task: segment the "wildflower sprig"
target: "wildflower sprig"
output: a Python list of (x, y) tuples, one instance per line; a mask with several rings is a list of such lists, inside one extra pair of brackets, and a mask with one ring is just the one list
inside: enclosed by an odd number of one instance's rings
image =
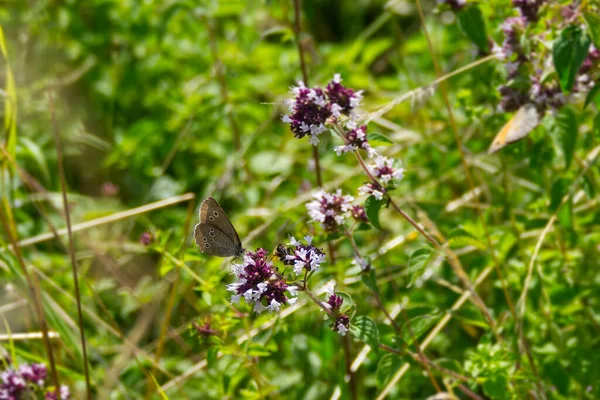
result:
[(47, 384), (48, 371), (46, 365), (41, 363), (36, 363), (32, 364), (22, 364), (18, 369), (12, 368), (8, 368), (0, 373), (0, 399), (15, 400), (33, 398), (39, 398), (38, 395), (42, 395), (45, 400), (69, 400), (71, 397), (69, 388), (65, 385), (61, 385), (58, 391), (52, 386)]

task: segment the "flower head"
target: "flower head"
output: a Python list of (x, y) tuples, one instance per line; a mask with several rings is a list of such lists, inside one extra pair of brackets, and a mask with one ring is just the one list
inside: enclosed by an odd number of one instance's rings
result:
[(342, 314), (343, 315), (339, 315), (331, 326), (332, 330), (339, 333), (341, 336), (345, 336), (349, 329), (350, 322), (350, 318), (346, 315)]
[(366, 133), (367, 129), (366, 125), (362, 125), (356, 128), (356, 125), (352, 120), (346, 124), (346, 128), (351, 129), (345, 133), (345, 138), (346, 142), (344, 145), (335, 147), (335, 151), (338, 156), (340, 155), (360, 149), (365, 149), (368, 153), (369, 157), (372, 157), (376, 153), (374, 149), (370, 146), (368, 142)]
[(268, 252), (261, 248), (254, 253), (250, 252), (245, 255), (242, 264), (233, 264), (232, 271), (238, 279), (238, 281), (227, 286), (228, 290), (234, 293), (231, 300), (237, 303), (242, 296), (248, 304), (254, 304), (254, 311), (260, 313), (265, 310), (273, 312), (278, 311), (281, 305), (295, 303), (296, 299), (296, 291), (295, 286), (288, 286), (284, 279), (278, 274), (275, 267), (268, 259)]
[(351, 202), (354, 201), (354, 197), (347, 195), (342, 195), (342, 191), (339, 188), (335, 193), (329, 193), (321, 190), (314, 195), (314, 199), (306, 205), (310, 217), (312, 222), (320, 222), (325, 229), (329, 231), (334, 231), (344, 224), (346, 218), (352, 206)]
[(283, 116), (282, 121), (290, 124), (291, 130), (298, 139), (310, 134), (310, 143), (314, 145), (319, 143), (318, 136), (327, 130), (325, 124), (328, 118), (333, 115), (332, 109), (332, 105), (326, 101), (326, 97), (324, 91), (317, 87), (312, 89), (308, 88), (300, 81), (299, 86), (291, 88), (295, 98), (288, 100), (289, 114)]
[(0, 386), (0, 399), (12, 399), (16, 400), (20, 398), (21, 393), (25, 390), (27, 386), (27, 382), (19, 372), (12, 369), (10, 369), (3, 372), (0, 376), (2, 383)]
[(370, 167), (370, 172), (378, 178), (384, 185), (394, 179), (401, 180), (404, 175), (404, 168), (395, 169), (393, 165), (395, 160), (382, 156), (378, 156), (375, 160), (375, 164)]
[(296, 275), (300, 275), (304, 270), (308, 272), (317, 270), (321, 264), (325, 262), (325, 254), (323, 250), (312, 245), (312, 237), (308, 236), (305, 237), (306, 245), (297, 240), (291, 235), (289, 244), (293, 247), (284, 248), (285, 255), (281, 258), (284, 265), (293, 265), (293, 270)]
[(44, 385), (44, 382), (47, 376), (47, 369), (44, 364), (38, 363), (40, 364), (25, 364), (20, 367), (19, 371), (22, 377), (27, 381), (40, 387)]
[(356, 205), (351, 207), (351, 211), (352, 217), (358, 222), (368, 222), (368, 219), (364, 206)]
[(376, 184), (372, 182), (369, 182), (358, 188), (358, 191), (360, 195), (364, 195), (364, 194), (373, 196), (378, 200), (384, 199), (383, 198), (383, 196), (387, 193), (387, 189), (378, 184)]
[[(358, 107), (363, 97), (362, 95), (362, 91), (354, 91), (353, 89), (347, 88), (341, 84), (341, 78), (340, 74), (335, 74), (333, 79), (330, 81), (325, 90), (329, 100), (333, 105), (337, 105), (336, 110), (346, 115), (350, 115), (354, 108)], [(334, 116), (338, 118), (339, 114)]]

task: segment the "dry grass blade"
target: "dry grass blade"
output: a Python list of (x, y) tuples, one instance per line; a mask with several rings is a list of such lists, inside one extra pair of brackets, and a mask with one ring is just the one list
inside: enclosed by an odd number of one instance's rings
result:
[(75, 249), (72, 235), (70, 214), (67, 194), (67, 190), (63, 160), (63, 156), (62, 147), (59, 130), (56, 120), (53, 97), (51, 92), (48, 93), (51, 121), (52, 121), (55, 145), (57, 156), (58, 167), (62, 196), (65, 219), (67, 227), (68, 245), (69, 254), (71, 259), (71, 264), (77, 309), (78, 321), (82, 351), (83, 356), (84, 372), (87, 396), (88, 400), (92, 400), (91, 386), (84, 324), (81, 303), (81, 298), (79, 286), (78, 269), (78, 265), (75, 253)]

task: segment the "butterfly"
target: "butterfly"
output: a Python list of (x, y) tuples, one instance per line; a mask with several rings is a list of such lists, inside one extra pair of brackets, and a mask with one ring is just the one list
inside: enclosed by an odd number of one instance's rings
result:
[(522, 139), (526, 136), (539, 124), (540, 118), (539, 112), (533, 104), (529, 103), (522, 106), (517, 112), (511, 120), (506, 123), (494, 139), (487, 153), (491, 154), (498, 151), (508, 145)]
[(199, 247), (200, 251), (208, 255), (215, 255), (221, 257), (228, 257), (232, 256), (239, 257), (245, 253), (238, 235), (235, 229), (226, 214), (218, 203), (212, 197), (208, 197), (202, 203), (199, 211), (200, 223), (195, 226), (194, 233), (195, 242)]

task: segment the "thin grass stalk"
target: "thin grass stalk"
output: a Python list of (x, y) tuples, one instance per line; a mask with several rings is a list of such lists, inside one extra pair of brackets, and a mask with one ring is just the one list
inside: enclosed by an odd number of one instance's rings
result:
[[(174, 305), (180, 282), (181, 274), (181, 269), (177, 268), (175, 272), (176, 276), (174, 282), (172, 283), (167, 305), (163, 319), (159, 336), (155, 352), (155, 362), (158, 364), (162, 355), (168, 330), (170, 326), (170, 321)], [(184, 226), (184, 232), (188, 232), (191, 224), (195, 202), (190, 200), (188, 207), (186, 219)], [(181, 258), (187, 246), (188, 236), (189, 235), (185, 234), (179, 253), (179, 257)], [(153, 393), (152, 386), (148, 385), (147, 393), (145, 398), (150, 399)], [(149, 375), (155, 380), (156, 368), (154, 367)]]
[(87, 399), (92, 400), (91, 386), (88, 362), (86, 339), (85, 335), (78, 275), (78, 265), (75, 253), (75, 249), (72, 234), (70, 214), (67, 193), (67, 188), (63, 160), (63, 153), (59, 130), (55, 115), (54, 102), (52, 93), (48, 91), (49, 106), (54, 136), (61, 190), (65, 217), (67, 228), (67, 232), (69, 251), (71, 261), (76, 303), (77, 307), (78, 320), (84, 367), (84, 373), (86, 384)]
[[(50, 366), (52, 380), (56, 388), (60, 388), (54, 355), (49, 338), (48, 327), (41, 299), (39, 283), (33, 279), (23, 258), (20, 248), (6, 217), (4, 208), (0, 206), (0, 219), (13, 250), (15, 257), (25, 276), (34, 308), (43, 336), (43, 340)], [(7, 202), (5, 206), (9, 206)]]

